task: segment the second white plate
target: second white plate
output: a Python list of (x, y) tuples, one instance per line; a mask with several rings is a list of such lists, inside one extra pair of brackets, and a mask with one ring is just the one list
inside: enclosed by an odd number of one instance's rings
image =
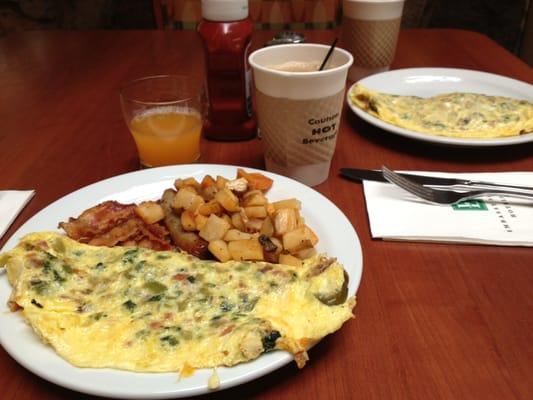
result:
[[(392, 94), (428, 97), (443, 93), (458, 92), (465, 92), (508, 97), (527, 100), (533, 103), (533, 85), (499, 75), (464, 69), (438, 68), (413, 68), (393, 70), (372, 75), (357, 82), (373, 90)], [(353, 85), (347, 93), (348, 104), (354, 113), (366, 121), (378, 127), (398, 135), (414, 139), (443, 145), (466, 146), (500, 146), (524, 143), (533, 141), (533, 133), (511, 137), (482, 139), (446, 137), (422, 133), (395, 126), (376, 118), (355, 106), (350, 100), (349, 95)]]

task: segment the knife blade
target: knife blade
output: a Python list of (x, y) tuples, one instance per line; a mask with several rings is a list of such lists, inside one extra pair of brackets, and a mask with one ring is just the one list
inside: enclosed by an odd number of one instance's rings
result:
[[(398, 173), (401, 175), (424, 185), (439, 186), (480, 186), (491, 187), (510, 188), (522, 190), (529, 190), (533, 191), (533, 187), (521, 186), (504, 184), (482, 181), (456, 178), (438, 177), (434, 176), (420, 175), (405, 173)], [(339, 173), (343, 176), (351, 180), (358, 181), (367, 180), (383, 182), (387, 183), (388, 182), (383, 176), (381, 170), (370, 170), (351, 168), (341, 168)]]

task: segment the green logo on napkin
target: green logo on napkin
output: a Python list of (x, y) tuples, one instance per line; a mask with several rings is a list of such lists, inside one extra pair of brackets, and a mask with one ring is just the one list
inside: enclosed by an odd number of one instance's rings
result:
[(481, 200), (466, 200), (452, 205), (452, 209), (461, 211), (466, 210), (471, 210), (484, 211), (488, 210), (487, 206), (485, 202)]

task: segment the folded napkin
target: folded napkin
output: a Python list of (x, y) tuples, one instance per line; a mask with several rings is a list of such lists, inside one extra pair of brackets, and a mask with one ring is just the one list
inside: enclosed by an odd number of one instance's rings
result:
[(16, 217), (33, 196), (34, 192), (33, 190), (23, 191), (7, 190), (9, 191), (0, 191), (0, 239), (15, 219)]
[[(428, 203), (392, 184), (369, 181), (363, 181), (364, 190), (372, 237), (393, 240), (451, 242), (471, 243), (516, 246), (533, 246), (533, 200), (497, 195), (467, 201), (454, 205), (436, 205)], [(481, 180), (514, 185), (533, 186), (533, 172), (477, 173), (463, 173), (459, 174), (407, 171), (411, 173)]]

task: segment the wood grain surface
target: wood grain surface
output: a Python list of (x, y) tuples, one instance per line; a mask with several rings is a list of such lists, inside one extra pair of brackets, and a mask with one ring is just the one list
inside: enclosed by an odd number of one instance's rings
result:
[[(387, 242), (371, 239), (361, 185), (341, 179), (336, 173), (340, 167), (376, 168), (384, 164), (399, 169), (454, 171), (533, 171), (533, 143), (499, 148), (462, 148), (437, 146), (389, 134), (358, 119), (345, 107), (329, 180), (315, 188), (335, 203), (347, 215), (359, 235), (363, 249), (364, 267), (355, 315), (340, 331), (326, 338), (310, 351), (310, 362), (302, 371), (292, 364), (245, 385), (204, 396), (208, 398), (315, 399), (533, 399), (533, 252), (532, 248), (420, 243)], [(135, 147), (122, 118), (117, 91), (123, 82), (142, 76), (164, 73), (186, 73), (199, 80), (203, 79), (203, 57), (196, 33), (188, 31), (38, 31), (14, 34), (0, 39), (0, 189), (36, 189), (36, 195), (0, 241), (0, 246), (31, 216), (52, 202), (81, 187), (115, 175), (139, 169)], [(533, 83), (533, 71), (526, 64), (484, 36), (472, 32), (451, 30), (402, 30), (393, 67), (460, 67), (495, 73)], [(90, 397), (47, 383), (19, 365), (0, 348), (0, 386), (2, 399), (77, 399)], [(202, 141), (202, 162), (264, 168), (260, 144), (255, 140), (233, 143)], [(309, 41), (329, 43), (337, 33), (333, 31), (304, 32)], [(260, 47), (272, 36), (272, 32), (260, 32), (254, 36), (254, 48)]]

